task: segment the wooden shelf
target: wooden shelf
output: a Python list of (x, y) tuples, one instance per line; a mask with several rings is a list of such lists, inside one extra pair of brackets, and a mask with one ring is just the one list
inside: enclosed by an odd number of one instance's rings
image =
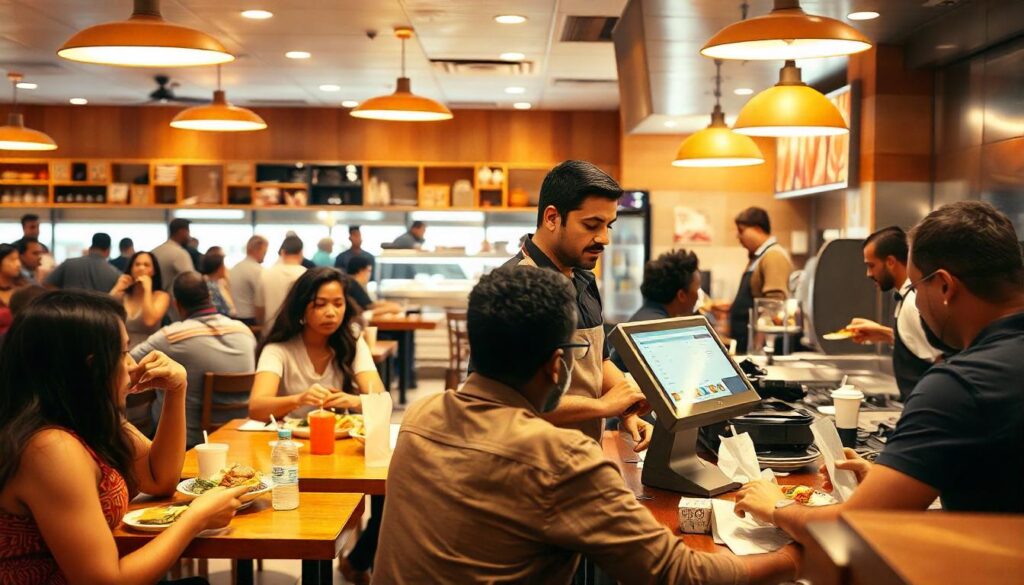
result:
[(305, 183), (294, 183), (272, 182), (258, 182), (251, 185), (255, 188), (261, 188), (265, 187), (274, 188), (299, 188), (306, 189), (310, 186)]
[(54, 187), (107, 187), (111, 182), (77, 181), (64, 181), (62, 182), (53, 182)]
[(4, 180), (0, 179), (0, 186), (48, 186), (51, 182), (47, 180)]

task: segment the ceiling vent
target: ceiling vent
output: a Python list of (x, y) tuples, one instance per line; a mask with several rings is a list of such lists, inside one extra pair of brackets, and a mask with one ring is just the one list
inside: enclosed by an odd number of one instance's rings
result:
[(562, 29), (561, 42), (612, 42), (612, 31), (618, 20), (618, 17), (587, 16), (568, 16)]
[(516, 76), (529, 75), (533, 73), (533, 62), (526, 61), (483, 60), (465, 59), (432, 59), (431, 62), (433, 67), (440, 72), (450, 75), (469, 76)]
[(580, 88), (598, 88), (614, 86), (618, 83), (616, 79), (595, 79), (573, 78), (555, 78), (552, 83), (553, 86), (558, 87), (569, 88), (573, 87)]
[(301, 106), (305, 106), (309, 103), (303, 99), (251, 99), (249, 100), (245, 100), (246, 105), (261, 107), (278, 107)]
[(458, 101), (454, 102), (446, 102), (446, 105), (451, 109), (499, 109), (500, 105), (496, 102), (470, 101)]

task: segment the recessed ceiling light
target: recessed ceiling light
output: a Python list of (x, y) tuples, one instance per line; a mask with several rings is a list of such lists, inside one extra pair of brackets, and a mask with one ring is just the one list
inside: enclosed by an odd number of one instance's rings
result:
[(84, 105), (88, 104), (88, 100), (84, 98), (70, 98), (69, 102), (73, 105)]
[(311, 57), (311, 53), (304, 51), (290, 51), (285, 54), (285, 56), (290, 59), (308, 59)]
[(520, 15), (516, 15), (509, 14), (505, 15), (498, 15), (494, 17), (495, 21), (502, 24), (521, 24), (527, 22), (527, 17)]
[(878, 18), (881, 15), (877, 12), (871, 11), (858, 11), (856, 12), (852, 12), (847, 15), (848, 20), (858, 21), (871, 20)]
[(505, 87), (505, 93), (510, 94), (516, 95), (520, 94), (524, 94), (526, 90), (524, 87), (516, 86)]
[(738, 96), (743, 96), (752, 95), (754, 92), (754, 90), (750, 88), (736, 88), (733, 93)]
[(337, 92), (341, 90), (340, 85), (330, 84), (319, 85), (319, 90), (326, 92)]
[(517, 102), (513, 104), (514, 108), (518, 110), (528, 110), (532, 108), (532, 104), (528, 102)]
[(34, 83), (26, 82), (18, 82), (16, 85), (18, 89), (33, 90), (38, 88), (38, 84)]
[(958, 48), (958, 45), (954, 44), (946, 43), (944, 44), (940, 44), (935, 47), (938, 50), (950, 50)]
[(264, 20), (273, 17), (273, 13), (269, 11), (255, 9), (257, 10), (246, 10), (241, 12), (241, 14), (244, 18), (256, 20)]
[(345, 100), (340, 104), (344, 107), (349, 108), (353, 108), (359, 105), (359, 102), (354, 100)]
[(674, 120), (668, 120), (664, 122), (664, 126), (668, 128), (674, 128), (678, 126), (678, 122)]
[(525, 59), (525, 54), (520, 52), (508, 52), (500, 54), (500, 60), (511, 61), (520, 61)]

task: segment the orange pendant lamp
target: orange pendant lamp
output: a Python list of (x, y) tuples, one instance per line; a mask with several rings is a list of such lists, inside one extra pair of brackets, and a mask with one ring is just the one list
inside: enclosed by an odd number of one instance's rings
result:
[(181, 129), (204, 131), (215, 131), (230, 132), (263, 130), (268, 126), (259, 115), (249, 109), (235, 106), (227, 102), (225, 93), (221, 88), (221, 70), (218, 64), (217, 71), (217, 89), (210, 104), (192, 107), (182, 111), (171, 121), (170, 126)]
[(681, 167), (701, 167), (705, 168), (750, 166), (764, 163), (764, 158), (758, 147), (750, 137), (733, 132), (726, 123), (724, 114), (720, 106), (721, 88), (721, 60), (715, 60), (716, 70), (714, 97), (716, 101), (709, 126), (687, 137), (681, 144), (671, 165)]
[(801, 9), (799, 0), (775, 0), (773, 10), (768, 15), (742, 20), (724, 28), (714, 35), (701, 50), (701, 54), (710, 58), (740, 60), (792, 60), (849, 55), (867, 50), (872, 46), (870, 40), (855, 28), (839, 20), (808, 14)]
[(55, 150), (58, 146), (53, 139), (45, 133), (24, 127), (23, 115), (17, 111), (17, 85), (23, 78), (20, 73), (9, 72), (7, 77), (11, 82), (14, 96), (12, 110), (8, 117), (8, 124), (0, 127), (0, 150), (41, 151)]
[(786, 61), (780, 72), (780, 82), (773, 87), (763, 91), (751, 98), (741, 110), (734, 125), (735, 132), (751, 136), (828, 136), (848, 133), (849, 129), (840, 111), (827, 97), (802, 82), (799, 69), (793, 61)]
[(395, 92), (389, 95), (371, 98), (351, 110), (350, 114), (356, 118), (392, 121), (440, 121), (452, 119), (453, 114), (444, 104), (412, 93), (410, 80), (406, 75), (406, 63), (405, 42), (414, 35), (410, 27), (395, 27), (395, 35), (401, 40), (402, 46), (401, 77), (398, 78)]
[(60, 57), (79, 62), (132, 67), (169, 67), (210, 65), (228, 62), (235, 59), (218, 40), (203, 32), (167, 22), (162, 18), (159, 0), (134, 0), (134, 11), (128, 20), (93, 26), (76, 33), (56, 52)]

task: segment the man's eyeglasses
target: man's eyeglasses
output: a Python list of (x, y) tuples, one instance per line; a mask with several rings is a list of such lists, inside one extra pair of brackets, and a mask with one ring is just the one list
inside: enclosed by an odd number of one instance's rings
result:
[(915, 293), (918, 286), (922, 283), (935, 276), (939, 272), (939, 268), (931, 273), (913, 282), (907, 287), (906, 292), (902, 294), (905, 297), (911, 293)]
[(591, 346), (591, 342), (574, 342), (559, 345), (555, 348), (564, 350), (567, 353), (571, 355), (574, 361), (584, 360), (589, 353)]

